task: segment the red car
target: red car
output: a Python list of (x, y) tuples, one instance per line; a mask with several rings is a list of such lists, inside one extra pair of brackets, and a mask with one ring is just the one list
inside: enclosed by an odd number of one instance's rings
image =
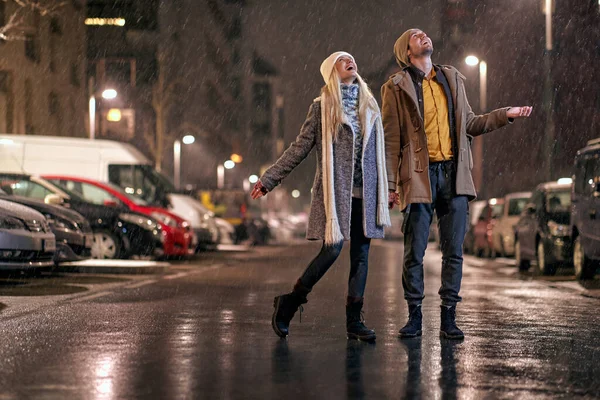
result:
[(474, 255), (481, 257), (495, 257), (495, 252), (493, 246), (492, 235), (493, 229), (499, 217), (503, 214), (504, 204), (504, 198), (492, 199), (488, 200), (488, 204), (483, 208), (477, 222), (473, 227), (474, 237)]
[(124, 206), (132, 211), (151, 216), (161, 223), (165, 238), (163, 246), (165, 256), (183, 256), (194, 253), (195, 245), (195, 236), (187, 221), (163, 208), (150, 206), (132, 194), (126, 193), (123, 189), (112, 184), (79, 177), (56, 175), (44, 175), (45, 179), (80, 194), (87, 200), (93, 203), (114, 206)]

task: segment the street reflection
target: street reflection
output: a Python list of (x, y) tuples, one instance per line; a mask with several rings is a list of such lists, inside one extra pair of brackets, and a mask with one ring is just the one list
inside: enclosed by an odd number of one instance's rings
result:
[(113, 357), (109, 355), (106, 355), (96, 360), (94, 375), (94, 384), (97, 395), (96, 399), (112, 399), (114, 396), (114, 385), (113, 381), (114, 373), (115, 361)]
[(364, 349), (374, 349), (376, 345), (375, 341), (367, 342), (352, 340), (348, 340), (346, 350), (346, 366), (345, 370), (346, 374), (347, 399), (362, 399), (366, 398), (362, 369), (363, 365), (362, 360)]
[(456, 367), (458, 362), (455, 355), (456, 350), (462, 341), (449, 340), (445, 339), (440, 339), (441, 347), (441, 373), (439, 383), (442, 393), (442, 399), (456, 399), (457, 397), (458, 380), (459, 378)]
[(421, 336), (415, 338), (398, 340), (404, 346), (407, 353), (408, 359), (407, 358), (408, 368), (406, 378), (404, 399), (421, 399), (421, 382), (422, 340)]

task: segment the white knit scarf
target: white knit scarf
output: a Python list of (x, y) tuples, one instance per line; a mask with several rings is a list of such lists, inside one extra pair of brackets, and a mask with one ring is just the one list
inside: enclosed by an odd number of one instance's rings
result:
[[(324, 195), (324, 202), (326, 218), (325, 241), (326, 246), (338, 243), (344, 239), (339, 224), (336, 207), (334, 181), (333, 137), (332, 132), (328, 132), (325, 127), (325, 120), (329, 117), (323, 107), (321, 107), (322, 149), (322, 167)], [(365, 121), (361, 121), (364, 133), (363, 150), (367, 144), (374, 124), (376, 128), (376, 156), (378, 184), (377, 185), (377, 225), (384, 227), (391, 226), (388, 204), (388, 186), (387, 175), (385, 165), (385, 150), (383, 129), (379, 107), (375, 109), (368, 109)], [(321, 99), (326, 95), (322, 92)], [(322, 106), (325, 102), (321, 101)]]

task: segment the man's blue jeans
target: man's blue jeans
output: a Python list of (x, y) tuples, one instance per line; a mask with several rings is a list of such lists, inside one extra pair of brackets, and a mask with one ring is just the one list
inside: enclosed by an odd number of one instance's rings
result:
[[(371, 239), (365, 237), (363, 227), (363, 211), (362, 199), (356, 198), (352, 198), (352, 205), (350, 231), (350, 259), (351, 265), (348, 284), (348, 297), (356, 298), (360, 298), (364, 297), (368, 270), (368, 258)], [(300, 279), (302, 286), (308, 291), (312, 290), (313, 286), (318, 282), (337, 259), (343, 247), (344, 241), (338, 243), (330, 246), (323, 244), (321, 251), (311, 262), (306, 269)]]
[(462, 299), (459, 295), (462, 277), (462, 248), (465, 235), (468, 215), (468, 200), (466, 196), (456, 196), (455, 191), (455, 169), (452, 161), (431, 163), (429, 167), (429, 173), (432, 195), (432, 204), (412, 203), (407, 207), (404, 217), (404, 256), (403, 279), (404, 296), (409, 305), (420, 304), (424, 296), (424, 279), (423, 260), (428, 241), (430, 226), (435, 212), (437, 213), (442, 257), (442, 269), (441, 274), (442, 282), (439, 292), (443, 305), (453, 306)]

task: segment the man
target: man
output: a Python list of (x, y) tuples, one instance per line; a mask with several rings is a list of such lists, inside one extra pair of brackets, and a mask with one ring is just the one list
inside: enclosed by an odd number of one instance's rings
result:
[(442, 301), (440, 336), (452, 339), (464, 339), (463, 333), (456, 325), (455, 318), (462, 276), (462, 247), (466, 229), (469, 201), (476, 197), (471, 171), (473, 164), (470, 143), (473, 137), (495, 130), (511, 122), (513, 118), (528, 117), (533, 107), (509, 107), (496, 110), (484, 115), (474, 115), (467, 100), (463, 76), (452, 66), (434, 65), (431, 60), (433, 45), (431, 39), (420, 29), (409, 29), (397, 40), (393, 50), (401, 69), (382, 86), (382, 114), (385, 136), (387, 171), (390, 189), (389, 200), (390, 206), (399, 205), (404, 212), (404, 253), (403, 280), (404, 296), (409, 306), (409, 321), (399, 332), (401, 338), (421, 336), (422, 318), (421, 304), (424, 297), (423, 260), (428, 239), (430, 225), (435, 211), (439, 220), (440, 242), (442, 254), (442, 283), (439, 293)]

